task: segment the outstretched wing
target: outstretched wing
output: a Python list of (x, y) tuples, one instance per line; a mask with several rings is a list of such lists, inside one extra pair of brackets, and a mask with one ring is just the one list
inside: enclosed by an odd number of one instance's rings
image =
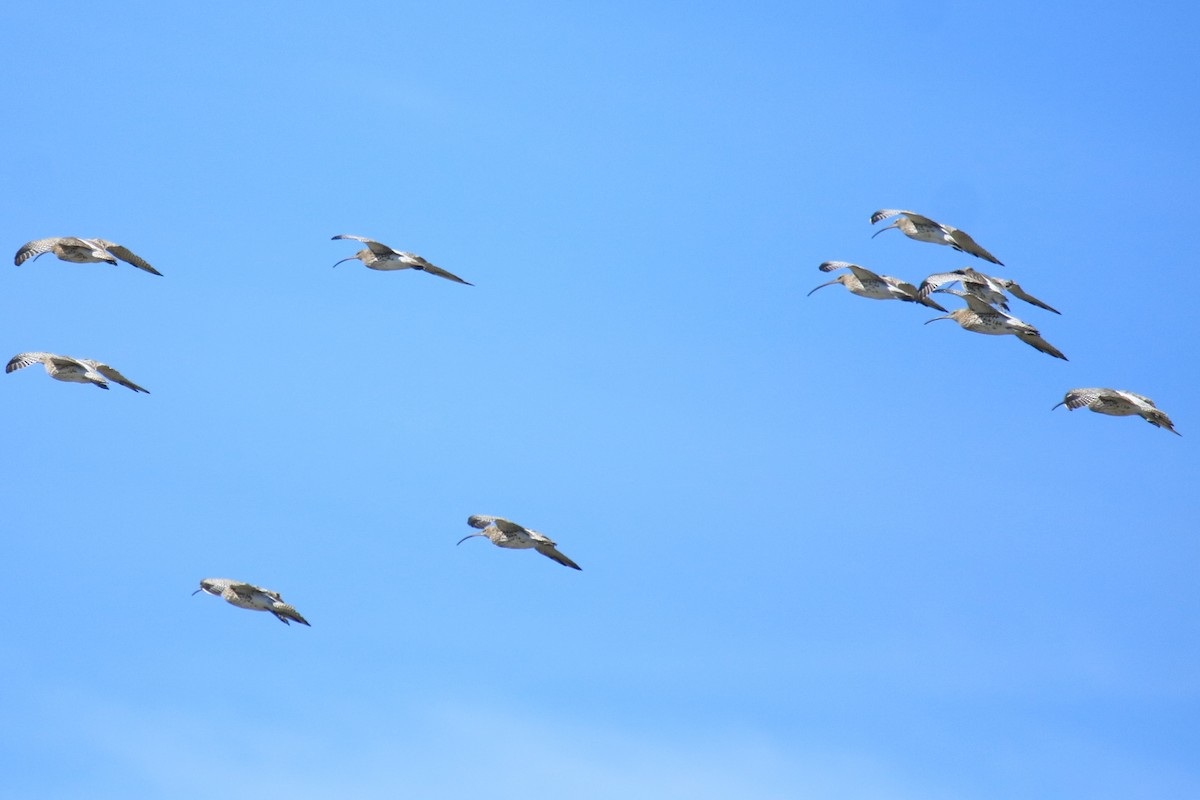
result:
[(848, 269), (861, 281), (875, 281), (884, 282), (882, 277), (876, 273), (859, 265), (853, 263), (841, 261), (828, 261), (820, 264), (818, 268), (820, 271), (829, 272), (839, 269)]
[(1065, 361), (1068, 360), (1066, 356), (1035, 333), (1023, 332), (1017, 332), (1016, 334), (1020, 340), (1042, 352)]
[(30, 259), (35, 259), (41, 255), (52, 251), (55, 244), (64, 240), (60, 237), (52, 237), (31, 241), (22, 246), (16, 253), (14, 261), (15, 265), (20, 265)]
[(548, 543), (539, 541), (535, 541), (534, 547), (538, 552), (562, 565), (578, 570), (582, 570), (577, 564), (557, 550), (553, 543)]
[(950, 293), (960, 296), (966, 301), (971, 310), (979, 314), (1003, 314), (1008, 317), (1005, 313), (976, 295), (970, 292), (949, 290)]
[(354, 235), (336, 235), (330, 238), (333, 240), (352, 240), (361, 242), (367, 245), (371, 252), (378, 256), (394, 255), (399, 253), (398, 252), (380, 242), (363, 237)]
[(94, 239), (93, 241), (102, 249), (110, 253), (119, 259), (136, 267), (152, 274), (162, 276), (159, 272), (143, 259), (135, 254), (125, 247), (109, 241), (101, 239)]
[(1174, 429), (1173, 424), (1169, 417), (1163, 412), (1157, 409), (1150, 409), (1140, 415), (1149, 423), (1158, 427), (1163, 428), (1177, 435), (1182, 436), (1179, 432)]
[(857, 265), (849, 262), (839, 261), (827, 261), (821, 263), (818, 267), (819, 270), (823, 272), (830, 272), (838, 269), (861, 268)]
[(967, 234), (961, 230), (947, 226), (942, 226), (948, 235), (954, 248), (996, 264), (1003, 266), (1003, 263), (979, 245)]
[(507, 534), (522, 533), (528, 533), (527, 529), (520, 525), (504, 518), (495, 517), (491, 519), (493, 524), (503, 532)]
[(1022, 287), (1013, 281), (1008, 281), (1003, 284), (1005, 289), (1016, 297), (1026, 302), (1057, 314), (1062, 314), (1059, 311), (1025, 292)]
[(1139, 401), (1152, 408), (1156, 407), (1154, 401), (1149, 398), (1127, 390), (1113, 390), (1113, 393), (1124, 396), (1129, 399), (1133, 400), (1135, 404)]
[(15, 355), (6, 366), (5, 372), (10, 373), (29, 366), (36, 363), (44, 363), (48, 361), (59, 357), (49, 353), (39, 352), (27, 352)]
[(457, 276), (429, 262), (423, 258), (414, 254), (408, 254), (416, 263), (417, 268), (429, 273), (466, 285), (474, 285)]
[(881, 277), (889, 286), (900, 293), (899, 299), (918, 303), (947, 313), (948, 310), (928, 297), (922, 297), (917, 288), (910, 283), (894, 277), (885, 275)]
[(915, 223), (919, 225), (923, 224), (928, 225), (937, 226), (938, 224), (926, 217), (907, 210), (885, 209), (881, 209), (873, 213), (870, 219), (871, 224), (875, 224), (879, 221), (895, 216), (902, 215), (906, 216)]
[(283, 603), (275, 603), (270, 610), (278, 619), (288, 625), (288, 618), (298, 622), (306, 626), (310, 626), (306, 619), (297, 612), (295, 608), (290, 605)]
[(94, 360), (82, 359), (79, 361), (91, 367), (106, 378), (137, 392), (149, 393), (149, 391), (127, 379), (120, 372), (108, 365)]

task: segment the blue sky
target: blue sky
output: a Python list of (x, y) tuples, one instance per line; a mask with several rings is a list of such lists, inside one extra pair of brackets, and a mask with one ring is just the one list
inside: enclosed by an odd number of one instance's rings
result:
[[(52, 259), (5, 269), (4, 356), (35, 349), (104, 360), (152, 393), (55, 383), (36, 367), (0, 377), (9, 420), (1, 697), (0, 798), (210, 798), (217, 788), (277, 797), (867, 798), (1200, 797), (1200, 610), (1196, 316), (1187, 291), (1200, 132), (1195, 106), (1197, 11), (1187, 3), (1114, 8), (1053, 3), (880, 5), (439, 3), (89, 4), (45, 2), (6, 9), (4, 73), (8, 251), (47, 235), (102, 237), (125, 244), (165, 274)], [(808, 298), (823, 260), (846, 260), (911, 281), (965, 265), (1016, 280), (1063, 315), (1013, 303), (1070, 361), (1051, 359), (1013, 339), (970, 334), (914, 305), (866, 301), (833, 286)], [(1152, 396), (1175, 421), (1182, 439), (1136, 420), (1049, 409), (1073, 386), (1116, 386)], [(909, 208), (970, 232), (1005, 268), (870, 226), (877, 208)], [(583, 572), (475, 539), (455, 547), (473, 513), (502, 515), (549, 534)], [(313, 623), (302, 629), (192, 593), (201, 577), (232, 577), (276, 589)], [(357, 249), (340, 234), (365, 235), (420, 254), (476, 285), (334, 263)]]

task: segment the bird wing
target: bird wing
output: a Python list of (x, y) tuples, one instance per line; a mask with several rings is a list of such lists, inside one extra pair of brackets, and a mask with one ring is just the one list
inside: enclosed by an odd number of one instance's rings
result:
[(906, 215), (915, 223), (921, 224), (938, 225), (928, 218), (908, 210), (882, 209), (873, 213), (870, 219), (872, 225), (884, 219), (899, 215)]
[(858, 265), (850, 264), (844, 265), (858, 278), (860, 282), (865, 281), (876, 281), (886, 283), (881, 275)]
[(1040, 351), (1065, 361), (1068, 360), (1065, 355), (1047, 342), (1037, 334), (1024, 331), (1019, 331), (1015, 333), (1022, 341)]
[(1145, 404), (1151, 408), (1156, 408), (1154, 401), (1147, 397), (1125, 390), (1112, 390), (1114, 394), (1120, 395), (1134, 402), (1135, 405), (1141, 403)]
[(149, 391), (127, 379), (120, 372), (108, 365), (94, 360), (86, 359), (81, 359), (78, 361), (90, 367), (105, 377), (136, 392), (149, 393)]
[(420, 269), (426, 272), (466, 285), (474, 285), (457, 276), (429, 262), (423, 258), (414, 254), (407, 254), (415, 261)]
[(528, 533), (527, 529), (517, 523), (498, 517), (494, 517), (490, 519), (492, 523), (503, 532), (507, 534), (522, 533)]
[(239, 582), (230, 582), (225, 590), (232, 592), (242, 599), (249, 601), (256, 592), (263, 592), (261, 588), (247, 583)]
[(534, 545), (536, 551), (562, 565), (578, 570), (582, 570), (577, 564), (556, 549), (552, 542), (535, 540)]
[(951, 272), (939, 273), (930, 275), (924, 279), (918, 290), (918, 294), (922, 297), (926, 297), (934, 291), (944, 286), (958, 281), (962, 281), (966, 280), (965, 270), (956, 270)]
[(381, 256), (397, 254), (399, 252), (377, 241), (364, 237), (352, 235), (334, 235), (331, 240), (337, 240), (341, 239), (358, 241), (363, 243), (376, 255)]
[(101, 239), (93, 240), (102, 249), (110, 253), (119, 259), (136, 267), (152, 274), (161, 276), (162, 273), (159, 272), (143, 259), (135, 254), (125, 247), (116, 243)]
[(1150, 409), (1140, 414), (1144, 419), (1151, 424), (1161, 428), (1164, 428), (1177, 435), (1182, 436), (1179, 432), (1174, 429), (1173, 424), (1169, 417), (1163, 412), (1157, 409)]
[(302, 624), (311, 627), (307, 620), (292, 606), (281, 602), (276, 602), (270, 610), (278, 619), (288, 625), (287, 617)]
[(1010, 280), (1001, 284), (1005, 289), (1016, 297), (1026, 302), (1057, 314), (1062, 314), (1059, 311), (1025, 292), (1022, 287), (1015, 282)]
[[(992, 288), (989, 283), (979, 283), (964, 279), (962, 283), (963, 289), (962, 296), (973, 296), (1005, 312), (1010, 311), (1006, 296), (1003, 291)], [(950, 290), (936, 290), (940, 291), (952, 291)]]
[(44, 363), (56, 359), (68, 358), (69, 362), (74, 360), (67, 357), (61, 357), (53, 354), (41, 352), (28, 352), (15, 355), (8, 363), (5, 370), (7, 374), (29, 366), (36, 363)]
[(1077, 388), (1069, 390), (1065, 395), (1064, 400), (1058, 405), (1065, 405), (1070, 411), (1089, 406), (1094, 402), (1105, 394), (1112, 392), (1113, 390), (1101, 388)]
[(981, 314), (1002, 314), (1004, 313), (981, 298), (976, 295), (965, 291), (960, 292), (950, 292), (962, 297), (967, 303), (971, 310)]
[(941, 226), (951, 240), (951, 245), (957, 249), (996, 264), (1003, 266), (1003, 263), (979, 245), (967, 234), (963, 231), (949, 226)]
[(14, 261), (15, 265), (20, 265), (27, 260), (34, 258), (51, 251), (56, 243), (63, 241), (62, 237), (52, 237), (31, 241), (22, 246), (16, 253)]
[(857, 267), (858, 265), (842, 261), (828, 261), (820, 263), (818, 269), (823, 272), (830, 272), (839, 269)]
[(910, 283), (891, 276), (881, 276), (888, 285), (900, 295), (900, 299), (919, 303), (944, 312), (949, 311), (930, 298), (921, 296), (918, 289)]

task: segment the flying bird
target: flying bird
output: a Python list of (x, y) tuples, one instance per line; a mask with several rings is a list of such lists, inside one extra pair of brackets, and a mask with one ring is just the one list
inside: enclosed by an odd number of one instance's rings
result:
[(477, 536), (485, 537), (499, 547), (515, 549), (533, 549), (560, 564), (581, 571), (579, 566), (556, 549), (556, 543), (543, 534), (502, 518), (483, 515), (471, 515), (467, 521), (468, 525), (482, 531), (464, 537), (457, 544)]
[(822, 287), (840, 283), (845, 286), (852, 294), (872, 299), (887, 300), (891, 299), (919, 303), (941, 311), (947, 310), (929, 298), (921, 296), (913, 285), (891, 276), (880, 275), (858, 265), (840, 261), (829, 261), (821, 263), (818, 268), (825, 273), (838, 269), (846, 268), (850, 271), (840, 275), (832, 281), (819, 285), (809, 292), (808, 297)]
[(910, 238), (920, 241), (951, 246), (956, 250), (970, 254), (996, 264), (1003, 266), (1002, 262), (981, 247), (965, 232), (951, 226), (938, 223), (924, 216), (905, 210), (881, 209), (873, 213), (870, 219), (872, 224), (887, 218), (899, 215), (898, 219), (873, 234), (872, 238), (885, 230), (895, 227)]
[(958, 281), (962, 286), (963, 290), (1006, 312), (1009, 310), (1006, 292), (1026, 302), (1057, 314), (1062, 313), (1029, 294), (1014, 280), (986, 275), (969, 267), (928, 276), (918, 288), (918, 292), (923, 298), (936, 291), (943, 291), (943, 287)]
[(1154, 402), (1149, 398), (1129, 391), (1106, 388), (1078, 388), (1067, 391), (1063, 401), (1055, 405), (1051, 410), (1064, 405), (1070, 410), (1086, 407), (1094, 412), (1116, 416), (1138, 415), (1151, 424), (1179, 435), (1168, 416), (1157, 408)]
[(422, 257), (412, 253), (395, 250), (379, 242), (363, 237), (351, 235), (334, 235), (332, 240), (352, 240), (365, 243), (367, 248), (359, 251), (352, 256), (334, 263), (334, 267), (343, 262), (357, 259), (370, 269), (386, 271), (408, 269), (424, 271), (462, 284), (473, 285), (453, 274), (432, 264)]
[(965, 298), (968, 308), (958, 309), (945, 316), (930, 319), (924, 324), (943, 319), (953, 319), (965, 330), (988, 335), (1014, 335), (1022, 341), (1040, 351), (1063, 360), (1068, 360), (1066, 356), (1043, 339), (1036, 328), (991, 306), (977, 297), (964, 291), (950, 289), (945, 291)]
[(10, 373), (36, 363), (41, 363), (50, 377), (57, 380), (68, 382), (90, 383), (106, 390), (110, 388), (107, 381), (111, 380), (136, 392), (149, 393), (148, 390), (130, 381), (115, 369), (99, 361), (88, 359), (78, 359), (68, 356), (42, 352), (26, 352), (14, 356), (7, 364), (5, 372)]
[(289, 619), (310, 627), (309, 622), (302, 617), (293, 606), (283, 602), (279, 593), (251, 584), (220, 578), (208, 578), (200, 580), (200, 588), (193, 592), (193, 596), (201, 591), (211, 595), (220, 597), (236, 607), (259, 611), (268, 611), (286, 625)]
[(28, 260), (34, 260), (47, 253), (52, 253), (61, 260), (76, 263), (105, 262), (116, 265), (117, 258), (152, 274), (162, 276), (159, 272), (144, 260), (123, 246), (103, 239), (85, 239), (74, 237), (53, 237), (28, 242), (17, 251), (14, 263), (19, 266)]

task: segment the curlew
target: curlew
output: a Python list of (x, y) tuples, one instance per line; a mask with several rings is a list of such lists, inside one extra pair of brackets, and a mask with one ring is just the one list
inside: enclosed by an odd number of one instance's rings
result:
[(220, 578), (207, 578), (200, 581), (200, 588), (193, 592), (193, 596), (202, 591), (210, 595), (221, 597), (229, 603), (240, 608), (261, 611), (268, 611), (286, 625), (290, 619), (310, 627), (309, 622), (302, 617), (293, 606), (283, 602), (279, 593), (246, 583)]
[(931, 275), (924, 280), (918, 289), (918, 293), (923, 297), (927, 297), (931, 292), (942, 291), (942, 287), (957, 282), (961, 283), (963, 290), (1006, 312), (1009, 310), (1006, 292), (1026, 302), (1057, 314), (1062, 313), (1029, 294), (1014, 280), (990, 276), (969, 268)]
[(981, 247), (965, 232), (951, 226), (938, 223), (928, 218), (910, 211), (890, 209), (881, 209), (873, 213), (870, 219), (872, 224), (887, 218), (899, 215), (898, 219), (873, 234), (872, 238), (885, 230), (895, 227), (910, 238), (920, 241), (951, 246), (956, 250), (970, 254), (1001, 266), (1004, 264)]
[(42, 352), (28, 352), (17, 354), (8, 363), (4, 372), (10, 373), (36, 363), (42, 363), (46, 372), (53, 379), (67, 382), (90, 383), (106, 390), (109, 388), (107, 380), (111, 380), (136, 392), (149, 393), (146, 389), (130, 381), (115, 369), (101, 362), (89, 359), (78, 359), (68, 356)]
[(1040, 351), (1063, 360), (1069, 360), (1062, 353), (1043, 339), (1036, 328), (991, 306), (977, 297), (967, 292), (952, 289), (945, 291), (965, 298), (968, 308), (958, 309), (945, 316), (930, 319), (924, 324), (943, 319), (953, 319), (963, 328), (969, 331), (990, 335), (1014, 335), (1022, 341)]
[(884, 300), (894, 299), (922, 304), (941, 311), (947, 310), (929, 298), (920, 296), (918, 290), (911, 284), (891, 276), (879, 275), (858, 265), (847, 262), (835, 261), (827, 261), (819, 265), (819, 269), (824, 272), (830, 272), (837, 269), (847, 268), (850, 272), (839, 275), (835, 280), (819, 285), (809, 292), (808, 297), (822, 287), (840, 283), (852, 293), (865, 298)]
[(464, 537), (457, 544), (477, 536), (485, 537), (499, 547), (515, 549), (533, 549), (560, 564), (581, 571), (579, 566), (556, 549), (556, 544), (543, 534), (502, 518), (483, 515), (472, 515), (467, 520), (467, 524), (482, 531)]
[(152, 274), (162, 276), (159, 272), (143, 259), (121, 245), (102, 239), (85, 239), (74, 237), (54, 237), (30, 241), (17, 251), (14, 263), (19, 266), (28, 260), (34, 260), (47, 253), (52, 253), (61, 260), (76, 263), (106, 262), (115, 265), (119, 259)]
[(1154, 402), (1149, 398), (1132, 392), (1107, 388), (1076, 388), (1068, 391), (1062, 401), (1054, 406), (1051, 410), (1064, 405), (1070, 410), (1086, 407), (1094, 412), (1116, 416), (1125, 416), (1138, 415), (1151, 424), (1179, 435), (1168, 416), (1157, 408)]
[(352, 256), (334, 263), (334, 267), (343, 262), (357, 259), (370, 269), (386, 271), (408, 269), (419, 270), (467, 285), (474, 285), (453, 274), (432, 264), (420, 256), (409, 252), (397, 251), (376, 241), (363, 237), (351, 235), (334, 235), (332, 240), (352, 240), (365, 243), (367, 248), (359, 251)]

